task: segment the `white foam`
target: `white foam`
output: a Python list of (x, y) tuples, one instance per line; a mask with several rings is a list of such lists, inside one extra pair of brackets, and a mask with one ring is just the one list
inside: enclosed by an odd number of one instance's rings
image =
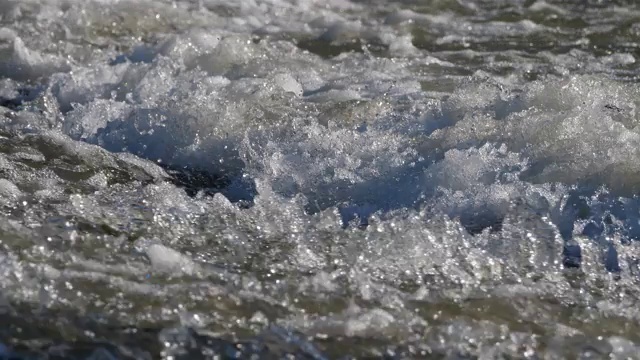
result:
[(21, 196), (22, 193), (17, 186), (8, 180), (4, 179), (0, 179), (0, 194), (3, 198), (7, 198), (11, 200), (14, 200)]
[(303, 89), (299, 82), (289, 74), (283, 73), (285, 74), (277, 74), (274, 78), (275, 83), (281, 87), (284, 91), (292, 93), (297, 96), (302, 96), (303, 92)]
[[(568, 342), (602, 320), (610, 329), (639, 315), (626, 299), (637, 292), (637, 250), (640, 171), (637, 85), (616, 80), (636, 77), (633, 47), (616, 43), (606, 56), (598, 41), (616, 27), (589, 11), (570, 20), (581, 31), (548, 25), (576, 11), (570, 4), (531, 3), (437, 2), (428, 5), (387, 2), (280, 0), (231, 2), (220, 0), (189, 1), (103, 0), (90, 2), (31, 0), (1, 6), (0, 55), (0, 159), (2, 208), (0, 269), (2, 290), (20, 302), (38, 301), (44, 283), (49, 288), (46, 303), (81, 314), (94, 312), (93, 299), (130, 310), (111, 312), (146, 324), (176, 320), (175, 314), (207, 313), (213, 321), (192, 323), (245, 334), (269, 323), (287, 323), (307, 334), (414, 342), (436, 351), (494, 357), (536, 347), (536, 341)], [(476, 313), (476, 302), (519, 312), (524, 324), (558, 337), (545, 340), (489, 311)], [(615, 356), (627, 356), (637, 350), (632, 340), (603, 334)], [(580, 263), (581, 276), (561, 267), (566, 243)], [(549, 319), (561, 311), (578, 311), (585, 325)], [(631, 11), (613, 16), (622, 25), (634, 21)], [(459, 318), (460, 312), (479, 317), (479, 321)]]
[(22, 39), (13, 30), (5, 28), (0, 28), (0, 40), (5, 44), (0, 44), (0, 75), (17, 80), (35, 80), (41, 77), (50, 75), (60, 71), (69, 71), (70, 67), (67, 61), (54, 55), (41, 53), (27, 47)]
[(152, 244), (147, 248), (145, 252), (149, 259), (154, 270), (159, 272), (171, 274), (178, 274), (182, 273), (187, 274), (193, 274), (196, 268), (192, 260), (179, 252), (165, 246), (158, 244)]

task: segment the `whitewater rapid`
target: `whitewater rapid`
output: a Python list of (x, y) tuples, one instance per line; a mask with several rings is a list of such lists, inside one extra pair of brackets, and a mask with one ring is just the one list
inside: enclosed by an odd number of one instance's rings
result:
[(638, 52), (640, 7), (627, 1), (444, 1), (196, 0), (0, 0), (0, 324), (0, 357), (151, 358), (309, 358), (428, 358), (633, 359), (639, 352), (640, 133)]

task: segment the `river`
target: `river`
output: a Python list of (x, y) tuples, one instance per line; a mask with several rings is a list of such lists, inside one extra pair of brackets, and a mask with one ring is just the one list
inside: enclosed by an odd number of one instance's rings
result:
[(440, 359), (636, 359), (640, 353), (640, 64), (640, 4), (621, 0), (155, 0), (0, 0), (0, 358), (21, 359), (283, 359), (419, 358)]

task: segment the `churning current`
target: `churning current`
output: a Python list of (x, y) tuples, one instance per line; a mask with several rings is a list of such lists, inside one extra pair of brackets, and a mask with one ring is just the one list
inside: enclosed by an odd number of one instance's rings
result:
[(621, 0), (0, 0), (0, 359), (281, 359), (422, 358), (445, 359), (638, 359), (640, 352), (640, 71), (640, 5)]

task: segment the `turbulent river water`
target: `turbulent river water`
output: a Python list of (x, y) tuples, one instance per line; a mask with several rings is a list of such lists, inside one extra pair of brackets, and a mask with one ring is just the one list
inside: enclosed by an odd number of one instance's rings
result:
[(417, 358), (454, 359), (640, 359), (640, 163), (640, 6), (633, 1), (591, 0), (0, 0), (0, 359), (281, 359)]

